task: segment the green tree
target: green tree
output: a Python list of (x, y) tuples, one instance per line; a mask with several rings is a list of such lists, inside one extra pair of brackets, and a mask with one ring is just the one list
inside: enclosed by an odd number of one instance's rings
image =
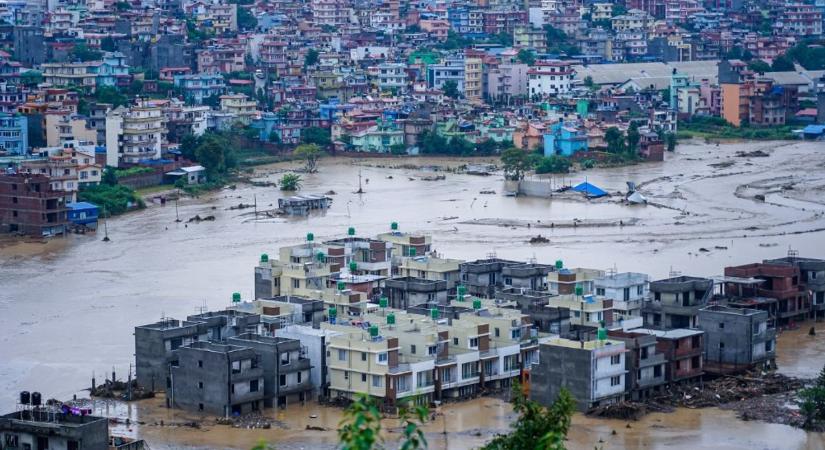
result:
[(571, 163), (569, 159), (560, 155), (553, 155), (541, 158), (536, 167), (536, 173), (540, 174), (551, 173), (568, 173)]
[(249, 9), (241, 7), (237, 7), (237, 23), (239, 28), (243, 30), (253, 30), (258, 26), (258, 21), (256, 17), (251, 13)]
[(316, 144), (301, 144), (293, 151), (293, 156), (305, 160), (305, 170), (309, 173), (313, 173), (317, 171), (317, 161), (323, 154), (321, 148)]
[(671, 151), (669, 152), (675, 151), (677, 141), (676, 134), (674, 133), (666, 133), (664, 137), (664, 139), (667, 151)]
[(118, 184), (118, 180), (116, 172), (114, 168), (110, 166), (106, 166), (102, 174), (101, 181), (102, 184), (110, 186), (114, 186)]
[(211, 179), (217, 175), (226, 173), (228, 166), (226, 154), (227, 149), (225, 140), (219, 138), (215, 136), (210, 136), (201, 141), (195, 150), (195, 159), (206, 168), (207, 174)]
[(805, 420), (804, 428), (817, 428), (821, 425), (825, 425), (825, 366), (823, 368), (813, 385), (807, 388), (800, 390), (798, 394), (799, 400), (800, 411)]
[(114, 40), (111, 36), (105, 36), (101, 41), (101, 50), (109, 52), (113, 52), (117, 50), (117, 48), (116, 44)]
[(526, 398), (519, 384), (513, 386), (513, 409), (519, 414), (519, 418), (511, 425), (512, 431), (508, 434), (496, 436), (493, 440), (483, 447), (483, 450), (520, 450), (525, 449), (548, 450), (565, 450), (564, 442), (570, 426), (575, 404), (569, 392), (563, 388), (552, 405), (548, 408)]
[(71, 56), (74, 60), (83, 62), (90, 61), (99, 60), (102, 58), (102, 54), (100, 51), (89, 49), (85, 43), (76, 43), (73, 48), (71, 52)]
[(319, 60), (319, 51), (311, 47), (307, 52), (305, 56), (304, 62), (304, 66), (307, 67), (317, 64)]
[(759, 59), (754, 59), (748, 62), (748, 68), (753, 71), (759, 73), (763, 73), (771, 71), (771, 66), (763, 60)]
[(517, 55), (517, 59), (521, 62), (530, 66), (534, 64), (536, 60), (535, 54), (532, 50), (526, 49), (520, 49)]
[[(377, 450), (381, 448), (382, 439), (381, 434), (382, 427), (381, 422), (382, 416), (377, 401), (368, 395), (360, 395), (346, 409), (338, 431), (339, 442), (341, 450)], [(402, 427), (402, 437), (399, 450), (421, 450), (427, 448), (427, 442), (424, 434), (420, 427), (426, 420), (430, 411), (425, 407), (415, 405), (414, 399), (410, 399), (399, 407), (399, 417)]]
[(394, 155), (406, 155), (407, 153), (407, 149), (406, 145), (402, 143), (403, 144), (393, 144), (390, 148), (390, 153)]
[(328, 147), (331, 143), (331, 139), (330, 130), (319, 127), (308, 127), (301, 130), (301, 138), (304, 143), (311, 144), (315, 144), (323, 148)]
[(605, 141), (607, 145), (607, 151), (611, 153), (622, 153), (624, 150), (624, 137), (621, 131), (616, 127), (609, 127), (605, 133)]
[(778, 72), (791, 71), (795, 71), (795, 67), (793, 62), (790, 58), (785, 55), (781, 55), (774, 59), (771, 65), (771, 70)]
[(595, 84), (593, 79), (592, 76), (588, 75), (584, 78), (583, 82), (586, 87), (591, 89), (595, 87)]
[(94, 100), (98, 103), (103, 103), (110, 104), (116, 107), (125, 105), (129, 103), (129, 97), (119, 92), (117, 88), (110, 86), (100, 86), (95, 89)]
[(300, 175), (292, 173), (288, 173), (283, 175), (279, 182), (281, 191), (296, 191), (301, 189), (302, 185), (302, 179)]
[(457, 82), (453, 80), (446, 80), (442, 85), (442, 90), (445, 96), (455, 99), (459, 97), (460, 94), (458, 88)]
[(23, 85), (27, 87), (36, 87), (38, 84), (43, 82), (43, 77), (42, 73), (36, 70), (28, 70), (20, 74), (20, 80)]
[(514, 147), (504, 150), (501, 154), (501, 159), (506, 179), (510, 180), (519, 181), (523, 179), (526, 172), (532, 169), (534, 166), (533, 160), (528, 152)]
[(626, 142), (627, 140), (626, 148), (627, 152), (631, 154), (636, 154), (638, 150), (638, 146), (640, 141), (640, 134), (638, 128), (639, 127), (637, 122), (633, 121), (630, 125), (626, 134)]
[(131, 8), (131, 4), (125, 1), (119, 1), (114, 4), (114, 5), (117, 11), (123, 12), (124, 11), (129, 11)]

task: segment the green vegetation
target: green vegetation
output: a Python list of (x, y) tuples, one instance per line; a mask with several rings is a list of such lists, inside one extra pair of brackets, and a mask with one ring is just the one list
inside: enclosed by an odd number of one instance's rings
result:
[(318, 145), (314, 144), (301, 144), (293, 151), (293, 156), (305, 161), (305, 170), (309, 173), (317, 172), (317, 161), (324, 153)]
[[(345, 411), (343, 419), (340, 424), (338, 432), (341, 450), (376, 450), (384, 448), (381, 444), (383, 440), (381, 436), (381, 414), (377, 401), (371, 397), (364, 395), (357, 398)], [(427, 442), (423, 432), (420, 427), (426, 421), (429, 414), (428, 408), (414, 405), (415, 401), (411, 400), (399, 408), (399, 416), (402, 426), (402, 437), (398, 449), (403, 450), (418, 450), (427, 448)]]
[(511, 425), (512, 431), (507, 434), (497, 436), (481, 449), (486, 450), (520, 450), (524, 449), (547, 450), (564, 450), (566, 436), (570, 427), (575, 405), (573, 398), (566, 389), (562, 389), (558, 397), (552, 405), (548, 408), (528, 399), (522, 390), (518, 382), (513, 388), (513, 407), (520, 417)]
[(453, 80), (448, 80), (442, 84), (442, 90), (445, 96), (454, 99), (458, 98), (460, 95), (458, 88), (457, 82)]
[(771, 65), (771, 70), (776, 72), (791, 71), (795, 71), (795, 67), (792, 60), (786, 55), (781, 55), (774, 59)]
[(186, 21), (187, 32), (187, 36), (189, 41), (195, 43), (199, 43), (205, 41), (214, 37), (214, 33), (210, 30), (205, 29), (198, 27), (194, 20), (188, 18)]
[(460, 136), (455, 136), (451, 138), (444, 137), (436, 132), (426, 130), (419, 136), (418, 145), (419, 149), (422, 154), (434, 154), (464, 156), (485, 156), (494, 155), (499, 153), (513, 145), (511, 141), (496, 142), (492, 140), (486, 140), (477, 144), (472, 143)]
[(679, 138), (691, 138), (696, 137), (712, 139), (733, 139), (756, 140), (788, 140), (796, 138), (791, 131), (791, 126), (779, 126), (759, 128), (751, 127), (745, 123), (740, 127), (736, 127), (726, 121), (722, 118), (716, 117), (695, 116), (688, 120), (680, 123)]
[(559, 155), (554, 155), (547, 157), (542, 157), (538, 162), (535, 168), (535, 172), (538, 174), (557, 173), (568, 173), (571, 166), (571, 162), (569, 158)]
[(308, 127), (301, 130), (301, 140), (307, 144), (314, 144), (322, 148), (328, 147), (331, 143), (331, 137), (329, 129), (318, 127)]
[(302, 185), (302, 179), (300, 175), (292, 173), (288, 173), (283, 175), (279, 182), (280, 188), (283, 191), (296, 191), (301, 189)]
[(799, 391), (799, 400), (800, 411), (805, 421), (803, 426), (807, 429), (816, 429), (818, 430), (825, 429), (825, 366), (822, 370), (812, 386)]
[(43, 76), (41, 72), (36, 70), (31, 69), (24, 72), (20, 75), (20, 80), (22, 85), (27, 87), (34, 88), (38, 84), (43, 82)]
[(118, 179), (130, 176), (154, 172), (154, 169), (147, 167), (132, 167), (127, 169), (115, 169), (114, 172), (117, 179)]
[(825, 40), (815, 41), (811, 40), (800, 43), (788, 50), (785, 56), (792, 62), (796, 62), (808, 70), (825, 70)]
[(572, 39), (563, 31), (548, 24), (547, 23), (544, 27), (548, 45), (548, 53), (553, 53), (573, 55), (574, 54), (579, 53), (579, 48)]
[(244, 30), (253, 30), (257, 27), (258, 23), (257, 18), (251, 13), (249, 9), (239, 6), (238, 5), (237, 12), (237, 21), (239, 29)]
[(102, 52), (95, 50), (89, 49), (85, 43), (76, 43), (73, 48), (71, 52), (71, 59), (78, 61), (90, 61), (99, 60), (103, 57)]
[(520, 49), (517, 55), (518, 60), (523, 63), (531, 66), (535, 63), (536, 59), (535, 53), (531, 50), (527, 49)]
[(145, 206), (142, 200), (135, 193), (131, 188), (117, 184), (115, 170), (108, 166), (104, 171), (101, 184), (94, 186), (85, 186), (80, 189), (78, 193), (78, 200), (92, 203), (99, 206), (101, 215), (117, 215), (126, 212), (130, 206), (140, 208)]
[(318, 50), (312, 48), (307, 51), (304, 61), (304, 66), (307, 67), (317, 64), (319, 60), (319, 54)]
[(527, 172), (535, 168), (536, 166), (538, 155), (513, 147), (503, 151), (501, 154), (501, 160), (503, 167), (505, 178), (509, 180), (518, 181), (522, 180)]
[(771, 65), (764, 61), (760, 59), (754, 59), (749, 61), (747, 65), (749, 69), (755, 72), (759, 73), (763, 73), (771, 71)]

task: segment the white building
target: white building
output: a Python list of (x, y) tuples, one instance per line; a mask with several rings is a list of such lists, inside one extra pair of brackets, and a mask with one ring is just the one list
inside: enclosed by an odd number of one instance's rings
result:
[(649, 278), (646, 274), (629, 272), (622, 273), (613, 273), (594, 280), (595, 290), (595, 295), (613, 299), (613, 320), (614, 322), (635, 317), (641, 317), (641, 309), (642, 303), (647, 296), (649, 291)]
[(165, 132), (163, 112), (161, 108), (152, 106), (136, 106), (130, 108), (120, 107), (110, 111), (106, 118), (106, 162), (108, 166), (118, 167), (120, 163), (137, 163), (143, 160), (156, 160), (161, 158), (163, 139)]
[(570, 62), (558, 61), (539, 61), (528, 72), (528, 92), (531, 98), (538, 99), (560, 96), (569, 92), (574, 75)]

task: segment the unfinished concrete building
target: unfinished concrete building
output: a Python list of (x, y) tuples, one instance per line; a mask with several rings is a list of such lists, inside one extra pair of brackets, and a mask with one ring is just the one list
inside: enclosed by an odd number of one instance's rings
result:
[(681, 329), (661, 330), (641, 328), (632, 330), (635, 332), (649, 334), (656, 337), (656, 352), (663, 354), (667, 362), (665, 376), (668, 384), (693, 382), (700, 379), (704, 373), (703, 355), (704, 351), (703, 337), (704, 331), (696, 329)]
[[(811, 311), (811, 317), (817, 319), (825, 318), (825, 260), (820, 259), (799, 257), (792, 252), (788, 257), (765, 261), (765, 263), (781, 265), (788, 265), (798, 267), (800, 275), (800, 289), (810, 293)], [(825, 97), (825, 92), (824, 90), (822, 96)]]
[(775, 358), (776, 344), (775, 328), (769, 326), (768, 312), (743, 308), (735, 308), (719, 305), (712, 305), (699, 310), (699, 326), (704, 332), (704, 368), (705, 372), (722, 373), (737, 372), (760, 366), (771, 366)]
[(624, 342), (628, 351), (625, 357), (626, 377), (626, 390), (630, 400), (637, 401), (646, 399), (662, 389), (666, 382), (666, 374), (667, 362), (663, 353), (657, 351), (656, 344), (656, 337), (652, 335), (630, 331), (612, 330), (607, 333), (610, 339)]
[(665, 329), (684, 328), (693, 328), (697, 327), (698, 310), (707, 305), (713, 293), (713, 279), (685, 276), (680, 276), (651, 282), (650, 287), (651, 294), (642, 307), (642, 312), (646, 326)]
[(797, 320), (803, 320), (811, 313), (811, 297), (807, 291), (802, 289), (800, 268), (797, 264), (777, 263), (754, 263), (738, 266), (724, 268), (724, 275), (728, 277), (752, 278), (763, 281), (759, 283), (747, 286), (741, 286), (740, 294), (744, 297), (758, 297), (773, 298), (777, 300), (775, 321), (779, 324), (783, 324)]
[(164, 391), (171, 386), (172, 381), (169, 376), (171, 366), (176, 360), (175, 350), (198, 341), (217, 341), (240, 334), (259, 331), (260, 315), (231, 310), (226, 310), (193, 315), (182, 321), (167, 318), (155, 323), (135, 327), (135, 340), (136, 378), (139, 385), (154, 391)]
[(310, 373), (311, 364), (298, 340), (281, 337), (271, 337), (248, 333), (227, 339), (229, 344), (253, 349), (258, 357), (259, 365), (263, 369), (264, 391), (263, 403), (264, 407), (285, 407), (290, 403), (306, 401), (310, 396), (312, 388)]
[(580, 411), (586, 411), (594, 407), (620, 401), (624, 398), (626, 373), (625, 362), (626, 349), (624, 342), (616, 340), (577, 341), (560, 338), (551, 340), (540, 345), (539, 363), (535, 364), (531, 373), (530, 398), (548, 407), (556, 400), (562, 387), (568, 389), (575, 400)]
[(502, 271), (504, 267), (524, 264), (519, 262), (501, 259), (492, 257), (491, 258), (465, 262), (460, 265), (461, 279), (462, 285), (467, 288), (467, 294), (487, 298), (493, 298), (495, 294), (496, 290), (504, 286), (504, 281)]
[(497, 293), (497, 299), (501, 300), (503, 307), (517, 309), (530, 317), (534, 326), (539, 332), (555, 334), (564, 337), (569, 332), (571, 323), (571, 312), (569, 308), (561, 306), (549, 306), (550, 298), (554, 296), (546, 291), (535, 291), (516, 288), (505, 288)]
[(265, 390), (264, 372), (257, 354), (253, 348), (198, 341), (176, 350), (177, 361), (170, 369), (172, 387), (168, 395), (171, 406), (193, 411), (200, 411), (226, 417), (235, 414), (243, 414), (259, 410), (264, 406)]
[(405, 309), (411, 307), (426, 304), (439, 304), (444, 305), (448, 303), (448, 295), (447, 282), (442, 280), (433, 280), (410, 277), (399, 277), (386, 280), (384, 286), (384, 294), (388, 299), (390, 308)]

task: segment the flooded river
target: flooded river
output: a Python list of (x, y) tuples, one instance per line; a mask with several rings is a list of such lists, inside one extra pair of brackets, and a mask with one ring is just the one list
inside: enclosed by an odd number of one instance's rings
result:
[[(576, 173), (554, 182), (577, 183), (585, 179), (613, 193), (626, 190), (625, 181), (635, 181), (649, 200), (664, 206), (624, 206), (617, 202), (504, 197), (502, 176), (481, 177), (448, 173), (443, 181), (421, 180), (434, 173), (410, 168), (382, 168), (377, 165), (458, 165), (463, 161), (415, 159), (324, 159), (317, 174), (305, 175), (302, 193), (336, 192), (332, 208), (320, 216), (255, 220), (248, 210), (229, 210), (230, 206), (257, 201), (259, 209), (271, 209), (282, 193), (273, 188), (246, 186), (180, 202), (181, 223), (175, 223), (175, 208), (158, 206), (109, 221), (110, 243), (102, 243), (99, 236), (73, 236), (42, 243), (2, 242), (0, 252), (0, 410), (11, 410), (17, 390), (38, 390), (48, 397), (68, 398), (90, 383), (91, 376), (116, 369), (122, 377), (133, 358), (133, 326), (158, 320), (161, 316), (182, 317), (204, 306), (213, 309), (228, 305), (232, 291), (252, 296), (252, 269), (261, 253), (274, 254), (280, 246), (298, 243), (311, 230), (318, 240), (342, 235), (352, 225), (360, 236), (386, 231), (394, 220), (405, 230), (432, 233), (435, 248), (448, 257), (479, 258), (491, 254), (512, 259), (564, 260), (565, 265), (640, 271), (661, 278), (673, 271), (698, 275), (718, 275), (725, 266), (785, 255), (790, 246), (804, 256), (825, 257), (825, 152), (821, 143), (797, 142), (722, 145), (684, 144), (666, 162)], [(609, 448), (717, 448), (793, 448), (822, 449), (822, 437), (786, 427), (735, 421), (730, 411), (683, 410), (673, 414), (652, 415), (626, 429), (625, 424), (577, 417), (570, 439), (582, 448), (592, 448), (596, 436), (610, 443)], [(458, 440), (440, 443), (437, 448), (470, 448), (484, 441), (490, 430), (505, 430), (510, 419), (507, 403), (486, 399), (453, 408), (445, 413), (448, 436), (457, 433)], [(217, 433), (186, 431), (184, 444), (244, 448), (256, 434), (230, 430), (225, 440), (208, 437)], [(825, 362), (822, 343), (804, 345), (787, 365), (796, 374), (811, 374)], [(269, 433), (292, 433), (296, 439), (275, 439), (311, 449), (333, 441), (335, 433), (304, 432), (302, 423)], [(140, 428), (155, 449), (168, 437), (183, 432), (167, 427)], [(276, 180), (284, 168), (299, 167), (295, 163), (258, 169), (260, 178)], [(171, 414), (140, 403), (127, 414)], [(338, 412), (310, 405), (295, 418)], [(574, 228), (544, 228), (549, 223), (575, 220), (584, 225)], [(762, 149), (769, 157), (739, 157), (736, 152)], [(187, 218), (214, 214), (216, 221), (185, 224)], [(529, 238), (540, 233), (552, 241), (545, 245), (529, 245)], [(634, 225), (593, 227), (586, 224), (597, 220)], [(441, 442), (443, 428), (430, 430), (432, 443)], [(360, 172), (364, 180), (365, 194), (354, 194)], [(529, 228), (495, 225), (504, 221), (533, 225)], [(717, 438), (693, 443), (700, 431)], [(495, 190), (497, 195), (479, 194), (484, 190)]]

